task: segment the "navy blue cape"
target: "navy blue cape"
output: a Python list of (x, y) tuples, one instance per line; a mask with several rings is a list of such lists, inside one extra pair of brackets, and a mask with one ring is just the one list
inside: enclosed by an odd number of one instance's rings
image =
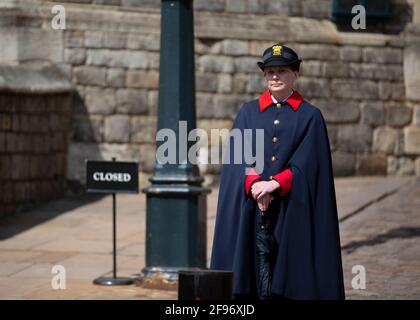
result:
[[(276, 192), (275, 200), (270, 205), (270, 210), (277, 210), (279, 214), (273, 235), (278, 245), (271, 285), (271, 292), (293, 299), (345, 299), (337, 210), (330, 149), (325, 122), (319, 109), (304, 100), (296, 111), (288, 105), (278, 109), (273, 105), (261, 113), (257, 99), (243, 105), (234, 121), (232, 129), (264, 129), (264, 171), (260, 174), (263, 180), (268, 180), (272, 176), (290, 167), (293, 174), (291, 193), (281, 198)], [(255, 295), (256, 289), (254, 257), (254, 233), (256, 201), (247, 195), (244, 188), (246, 163), (237, 164), (233, 163), (234, 140), (231, 136), (226, 152), (230, 154), (231, 163), (222, 164), (222, 169), (211, 261), (211, 269), (233, 270), (233, 294), (248, 294)], [(276, 135), (280, 141), (274, 144), (271, 139)], [(280, 119), (280, 125), (273, 125), (273, 119)], [(255, 133), (254, 131), (252, 145), (255, 152)], [(272, 154), (277, 157), (277, 161), (271, 162)]]

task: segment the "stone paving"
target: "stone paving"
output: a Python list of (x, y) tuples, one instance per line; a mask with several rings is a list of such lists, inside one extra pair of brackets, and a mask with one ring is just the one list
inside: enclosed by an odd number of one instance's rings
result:
[[(177, 291), (149, 289), (133, 285), (120, 287), (105, 287), (92, 284), (93, 279), (105, 275), (110, 276), (112, 269), (112, 229), (111, 196), (102, 197), (87, 195), (54, 201), (36, 209), (0, 220), (0, 299), (177, 299)], [(336, 178), (337, 198), (339, 213), (346, 292), (348, 299), (420, 299), (420, 180), (415, 178), (381, 177)], [(145, 199), (143, 195), (117, 195), (117, 219), (118, 275), (137, 277), (145, 263)], [(208, 199), (208, 258), (210, 256), (217, 200), (217, 188), (214, 188)], [(51, 268), (55, 265), (63, 265), (66, 271), (66, 290), (54, 290), (51, 284), (53, 276)], [(351, 270), (356, 265), (364, 266), (366, 273), (366, 289), (353, 289), (351, 283), (353, 277), (358, 275)]]

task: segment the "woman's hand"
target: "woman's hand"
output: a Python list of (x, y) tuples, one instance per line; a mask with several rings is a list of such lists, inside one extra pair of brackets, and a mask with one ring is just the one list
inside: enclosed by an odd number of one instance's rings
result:
[(269, 205), (273, 198), (274, 197), (270, 194), (266, 194), (266, 195), (261, 197), (260, 200), (257, 201), (258, 206), (261, 211), (266, 211), (268, 209)]
[(252, 195), (255, 200), (257, 201), (261, 199), (263, 197), (270, 194), (280, 187), (280, 184), (275, 180), (272, 180), (268, 181), (262, 181), (256, 182), (252, 185), (251, 190)]

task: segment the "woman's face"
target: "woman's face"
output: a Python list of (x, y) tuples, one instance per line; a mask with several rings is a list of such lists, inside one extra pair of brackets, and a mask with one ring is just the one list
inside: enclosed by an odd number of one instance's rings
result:
[(286, 93), (291, 91), (293, 87), (294, 82), (298, 77), (298, 72), (293, 70), (288, 67), (279, 67), (267, 67), (264, 71), (264, 75), (268, 85), (268, 89), (273, 93), (279, 92)]

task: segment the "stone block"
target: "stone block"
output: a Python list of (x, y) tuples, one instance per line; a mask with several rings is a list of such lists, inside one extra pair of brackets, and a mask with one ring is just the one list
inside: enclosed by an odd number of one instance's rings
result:
[(103, 46), (103, 33), (100, 31), (95, 31), (87, 31), (85, 32), (84, 45), (87, 48), (102, 48)]
[(303, 16), (308, 18), (317, 19), (329, 19), (329, 18), (331, 14), (331, 2), (328, 0), (310, 0), (308, 1), (303, 1), (302, 4)]
[(403, 176), (413, 175), (415, 171), (414, 162), (414, 161), (409, 158), (405, 157), (398, 158), (394, 157), (389, 157), (388, 160), (388, 174)]
[(158, 100), (158, 92), (156, 91), (148, 91), (148, 101), (147, 99), (148, 107), (148, 112), (150, 116), (157, 116)]
[(394, 87), (393, 83), (386, 81), (379, 81), (378, 84), (378, 89), (379, 99), (385, 101), (391, 99), (394, 94), (393, 91), (394, 91)]
[(229, 12), (239, 13), (243, 13), (247, 12), (247, 1), (241, 0), (226, 0), (226, 11)]
[(406, 107), (394, 106), (390, 106), (392, 107), (387, 107), (385, 110), (385, 114), (386, 124), (395, 127), (401, 127), (405, 126), (410, 123), (411, 123), (412, 117), (412, 109)]
[(131, 6), (144, 7), (142, 6), (151, 7), (155, 7), (159, 8), (161, 6), (159, 6), (160, 4), (154, 0), (121, 0), (122, 6)]
[(222, 53), (226, 55), (233, 56), (247, 56), (249, 52), (249, 46), (248, 41), (241, 40), (237, 40), (227, 39), (222, 41)]
[(265, 0), (248, 0), (248, 12), (257, 14), (260, 13), (265, 13), (266, 11), (266, 7), (267, 1)]
[(154, 70), (142, 71), (143, 70), (134, 71), (128, 70), (126, 76), (126, 83), (127, 87), (132, 88), (157, 89), (159, 84), (159, 72)]
[(337, 152), (333, 152), (332, 155), (332, 164), (333, 168), (334, 176), (349, 176), (354, 175), (355, 171), (356, 160), (356, 156), (353, 154), (349, 153)]
[(221, 55), (223, 47), (222, 49), (223, 40), (218, 39), (200, 38), (195, 38), (195, 52), (200, 55)]
[(147, 91), (142, 90), (126, 89), (118, 90), (117, 95), (118, 104), (117, 111), (121, 113), (134, 114), (143, 114), (147, 113), (148, 109), (148, 98)]
[[(240, 94), (248, 92), (247, 90), (249, 82), (250, 76), (245, 74), (235, 73), (233, 76), (233, 93)], [(252, 91), (256, 89), (251, 89)]]
[(106, 77), (106, 81), (107, 85), (108, 85), (115, 88), (121, 88), (125, 86), (125, 73), (124, 69), (120, 68), (109, 68), (111, 69), (107, 69)]
[(106, 69), (92, 66), (82, 66), (78, 67), (74, 67), (74, 80), (77, 84), (97, 86), (105, 86), (106, 84)]
[(260, 94), (265, 91), (265, 90), (267, 86), (265, 78), (260, 74), (251, 74), (247, 77), (246, 88), (246, 92), (249, 93), (255, 93)]
[(376, 153), (365, 156), (361, 156), (358, 161), (357, 174), (360, 175), (387, 175), (387, 156), (383, 153)]
[(348, 78), (350, 73), (350, 69), (348, 65), (342, 62), (328, 61), (323, 64), (323, 76), (327, 78)]
[(371, 146), (372, 142), (372, 129), (367, 125), (358, 124), (360, 125), (341, 125), (338, 130), (337, 137), (337, 150), (341, 151), (352, 152), (365, 152), (370, 151)]
[(82, 48), (68, 48), (66, 49), (65, 50), (65, 62), (72, 65), (81, 65), (85, 63), (86, 59), (86, 49)]
[(115, 91), (111, 89), (87, 88), (86, 91), (86, 97), (85, 101), (87, 110), (90, 114), (103, 114), (105, 115), (113, 113), (116, 108), (117, 103), (116, 100)]
[(204, 55), (198, 58), (198, 71), (207, 72), (213, 72), (232, 73), (234, 70), (234, 61), (232, 57), (219, 56), (209, 55)]
[(126, 47), (127, 40), (127, 36), (123, 33), (112, 32), (110, 33), (104, 33), (103, 36), (103, 47), (105, 48), (118, 49), (122, 49)]
[(209, 93), (204, 93), (198, 92), (196, 95), (196, 105), (197, 117), (200, 118), (213, 118), (215, 108), (214, 103), (214, 95)]
[(312, 100), (311, 102), (321, 110), (323, 115), (325, 119), (328, 123), (348, 123), (357, 122), (360, 117), (360, 110), (358, 101), (344, 100)]
[(216, 74), (206, 73), (196, 73), (195, 77), (196, 85), (196, 90), (200, 92), (217, 92), (218, 88), (218, 79)]
[(136, 50), (157, 51), (159, 50), (160, 46), (160, 41), (159, 36), (155, 35), (132, 34), (131, 34), (129, 34), (127, 40), (127, 48)]
[(145, 143), (154, 144), (156, 140), (157, 121), (156, 117), (144, 116), (133, 116), (131, 119), (131, 142), (138, 143)]
[[(331, 87), (332, 95), (338, 98), (355, 99), (359, 99), (374, 100), (379, 98), (379, 92), (377, 83), (372, 81), (363, 81), (352, 79), (333, 79), (331, 82)], [(360, 89), (363, 88), (363, 90)]]
[(195, 0), (194, 3), (194, 8), (195, 10), (204, 11), (220, 11), (218, 12), (224, 11), (226, 3), (226, 0), (215, 0), (211, 1), (205, 0)]
[(231, 93), (233, 89), (232, 76), (228, 74), (219, 74), (217, 77), (217, 92), (222, 93)]
[(214, 96), (213, 116), (210, 118), (215, 118), (234, 119), (243, 103), (250, 99), (249, 97), (243, 96), (219, 95)]
[(398, 65), (376, 65), (376, 67), (374, 70), (374, 79), (381, 80), (402, 81), (403, 81), (403, 71), (402, 66)]
[(413, 124), (418, 125), (416, 126), (420, 126), (420, 105), (416, 105), (415, 107), (414, 105), (413, 112)]
[(104, 141), (109, 142), (124, 143), (129, 142), (130, 138), (130, 120), (129, 116), (125, 115), (112, 115), (105, 118)]
[(384, 124), (385, 122), (385, 116), (384, 107), (382, 102), (377, 102), (371, 101), (373, 102), (363, 102), (361, 105), (362, 114), (362, 118), (361, 123), (366, 124), (373, 126), (379, 126)]
[(247, 73), (257, 73), (257, 72), (262, 76), (260, 68), (257, 65), (257, 61), (260, 61), (254, 57), (238, 57), (234, 59), (234, 63), (236, 72)]
[(363, 61), (381, 64), (401, 64), (403, 61), (403, 52), (401, 49), (395, 48), (370, 47), (365, 47), (363, 50)]
[(337, 60), (339, 57), (339, 47), (333, 45), (315, 44), (307, 44), (302, 46), (297, 47), (298, 54), (303, 61), (308, 60), (322, 60), (320, 61), (328, 60), (326, 61), (333, 60)]
[(155, 145), (147, 144), (143, 144), (139, 146), (139, 155), (140, 153), (139, 162), (140, 170), (146, 172), (153, 172), (154, 167), (156, 162), (156, 149)]
[[(149, 55), (145, 52), (138, 51), (118, 50), (99, 49), (97, 50), (92, 49), (87, 51), (87, 59), (86, 63), (89, 65), (103, 66), (114, 67), (119, 67), (133, 69), (146, 69), (149, 65)], [(150, 64), (151, 68), (152, 66), (151, 62)]]
[(396, 146), (397, 140), (398, 135), (396, 130), (392, 128), (388, 127), (379, 127), (374, 130), (373, 135), (373, 143), (372, 147), (373, 151), (381, 151), (388, 154), (392, 154), (394, 151)]
[(349, 75), (351, 78), (360, 79), (360, 78), (365, 79), (374, 79), (377, 66), (377, 65), (373, 64), (363, 63), (349, 63)]
[(407, 98), (411, 100), (420, 101), (420, 92), (419, 88), (420, 78), (420, 44), (408, 46), (404, 49), (404, 58), (403, 62), (404, 72), (404, 82), (406, 86), (406, 90)]
[(418, 157), (415, 161), (415, 173), (417, 177), (420, 177), (420, 157)]
[(324, 70), (324, 64), (320, 61), (313, 60), (309, 60), (307, 61), (303, 61), (300, 67), (300, 72), (298, 73), (302, 76), (307, 77), (318, 77), (323, 76)]
[(330, 98), (331, 96), (330, 87), (327, 79), (322, 79), (310, 78), (304, 77), (300, 77), (297, 81), (295, 86), (297, 90), (301, 92), (308, 98)]
[(78, 30), (68, 30), (70, 31), (65, 31), (65, 38), (64, 36), (66, 47), (78, 47), (80, 48), (84, 46), (84, 31)]
[(342, 61), (358, 62), (361, 61), (362, 57), (362, 51), (361, 47), (355, 46), (343, 46), (339, 48), (339, 59)]
[(414, 126), (404, 127), (404, 145), (406, 154), (414, 154), (419, 155), (420, 153), (420, 127)]

